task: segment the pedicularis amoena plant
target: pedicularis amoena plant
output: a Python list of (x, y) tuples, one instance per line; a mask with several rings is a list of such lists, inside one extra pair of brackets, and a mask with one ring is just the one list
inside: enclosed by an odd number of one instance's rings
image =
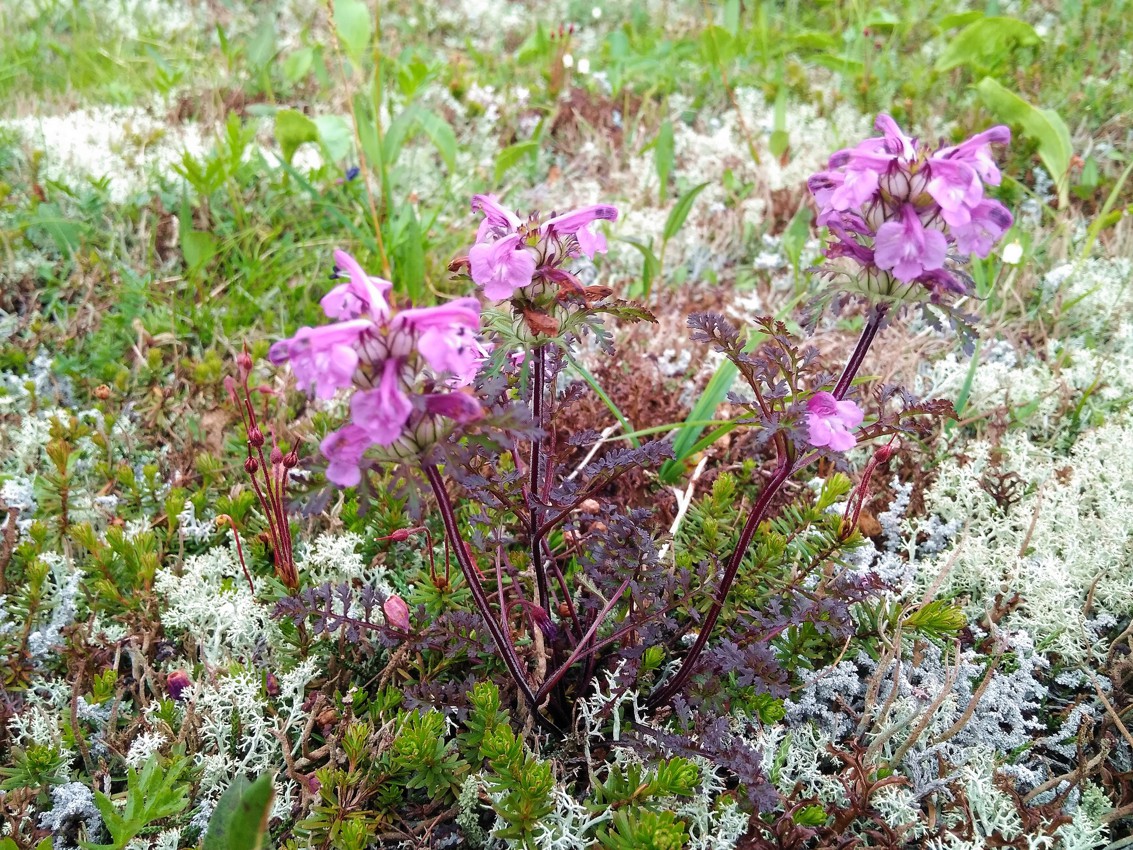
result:
[[(1013, 221), (1005, 206), (984, 197), (984, 185), (1000, 183), (990, 145), (1009, 141), (1008, 129), (997, 126), (958, 145), (929, 151), (883, 114), (876, 122), (881, 135), (839, 152), (808, 183), (831, 237), (821, 274), (831, 282), (823, 303), (858, 296), (868, 311), (860, 339), (839, 373), (822, 371), (814, 348), (802, 348), (781, 323), (760, 319), (755, 345), (716, 313), (690, 317), (694, 340), (711, 343), (734, 363), (751, 390), (746, 421), (758, 430), (756, 445), (774, 455), (761, 491), (744, 516), (733, 548), (707, 558), (702, 579), (661, 564), (644, 511), (603, 507), (592, 497), (629, 469), (655, 466), (670, 455), (664, 440), (609, 452), (566, 476), (563, 462), (597, 435), (560, 433), (555, 422), (581, 394), (581, 386), (562, 381), (582, 340), (591, 336), (607, 354), (613, 349), (603, 319), (652, 320), (647, 310), (613, 299), (607, 287), (583, 286), (571, 269), (578, 259), (607, 250), (596, 224), (617, 219), (616, 208), (600, 204), (561, 215), (517, 215), (489, 195), (474, 196), (471, 209), (482, 216), (475, 243), (451, 268), (477, 285), (484, 300), (467, 296), (436, 307), (395, 307), (390, 282), (368, 275), (347, 253), (334, 253), (339, 282), (320, 302), (331, 323), (301, 330), (271, 348), (272, 363), (288, 363), (302, 388), (322, 400), (348, 392), (350, 420), (321, 441), (328, 480), (343, 487), (356, 486), (381, 463), (400, 463), (421, 471), (435, 498), (448, 542), (480, 615), (472, 630), (487, 630), (515, 686), (543, 724), (563, 725), (600, 667), (614, 652), (640, 672), (669, 667), (648, 698), (658, 708), (688, 689), (693, 674), (734, 673), (774, 696), (786, 695), (785, 678), (767, 644), (792, 626), (849, 632), (848, 604), (867, 595), (840, 571), (827, 570), (809, 584), (796, 574), (787, 590), (768, 591), (763, 611), (743, 613), (731, 597), (739, 570), (787, 480), (825, 456), (845, 468), (841, 453), (888, 436), (869, 463), (826, 552), (830, 558), (852, 535), (870, 474), (894, 449), (895, 435), (924, 427), (927, 418), (952, 413), (947, 401), (918, 402), (906, 393), (882, 389), (869, 416), (851, 396), (855, 378), (880, 329), (903, 305), (918, 304), (957, 319), (950, 300), (969, 292), (963, 264), (969, 253), (986, 256)], [(408, 635), (411, 622), (399, 598), (386, 606), (388, 624)], [(785, 534), (781, 548), (755, 552), (757, 565), (786, 556), (793, 534)], [(724, 609), (730, 610), (719, 648), (707, 651)], [(452, 489), (463, 491), (465, 504), (453, 503)]]

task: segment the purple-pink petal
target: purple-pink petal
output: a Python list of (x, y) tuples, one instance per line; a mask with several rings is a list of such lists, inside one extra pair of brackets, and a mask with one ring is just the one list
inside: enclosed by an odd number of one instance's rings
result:
[(585, 207), (548, 219), (539, 228), (544, 232), (552, 231), (560, 235), (576, 233), (579, 229), (597, 220), (606, 220), (613, 221), (617, 219), (618, 213), (616, 207), (606, 204), (598, 204)]
[(329, 463), (326, 473), (327, 479), (340, 486), (356, 486), (361, 481), (360, 461), (372, 442), (364, 429), (354, 424), (349, 424), (327, 435), (320, 445), (320, 452), (328, 459)]
[(536, 267), (535, 258), (521, 245), (519, 234), (514, 234), (492, 243), (478, 243), (470, 249), (469, 256), (472, 280), (482, 287), (486, 296), (493, 300), (502, 300), (510, 298), (515, 290), (531, 284)]
[(453, 392), (449, 393), (426, 395), (425, 404), (426, 411), (432, 414), (444, 416), (460, 423), (466, 423), (482, 418), (484, 409), (476, 398), (463, 392)]
[(607, 241), (605, 235), (600, 232), (592, 232), (589, 227), (582, 227), (577, 230), (575, 235), (579, 245), (579, 249), (582, 254), (591, 260), (598, 253), (606, 253), (608, 249)]
[(983, 198), (983, 188), (978, 176), (973, 168), (961, 160), (934, 159), (930, 161), (931, 178), (926, 187), (928, 192), (940, 206), (944, 220), (950, 225), (965, 225), (970, 219), (970, 210)]
[(943, 233), (933, 229), (925, 229), (911, 204), (904, 204), (901, 221), (887, 221), (878, 229), (874, 249), (874, 261), (879, 268), (891, 271), (896, 278), (904, 282), (913, 281), (925, 272), (942, 267), (946, 256), (947, 241)]
[(863, 422), (864, 414), (855, 402), (844, 400), (838, 400), (830, 392), (817, 392), (807, 401), (807, 410), (808, 442), (814, 447), (827, 447), (836, 451), (845, 451), (856, 445), (856, 438), (851, 431)]
[(379, 321), (389, 316), (388, 294), (392, 289), (392, 283), (383, 279), (368, 275), (351, 255), (339, 249), (334, 252), (335, 267), (347, 273), (348, 281), (336, 286), (319, 301), (328, 318), (353, 319), (367, 312), (375, 319)]
[(385, 362), (381, 380), (377, 388), (364, 391), (356, 391), (351, 400), (351, 415), (354, 423), (365, 430), (372, 441), (386, 447), (399, 439), (412, 412), (412, 404), (402, 389), (400, 379), (401, 364), (392, 358)]
[(1013, 217), (1004, 205), (997, 201), (984, 199), (971, 210), (971, 220), (965, 225), (951, 228), (959, 251), (966, 253), (974, 253), (981, 257), (987, 257), (993, 246), (1012, 225)]
[(477, 194), (472, 197), (471, 202), (472, 211), (484, 213), (485, 220), (491, 227), (509, 231), (515, 231), (521, 222), (517, 215), (499, 204), (497, 196), (490, 194)]

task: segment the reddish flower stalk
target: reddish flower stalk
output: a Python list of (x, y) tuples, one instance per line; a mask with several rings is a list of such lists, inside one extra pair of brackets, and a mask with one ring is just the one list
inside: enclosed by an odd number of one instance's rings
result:
[(238, 558), (247, 581), (253, 597), (255, 596), (255, 589), (251, 575), (246, 564), (239, 535), (234, 522), (230, 516), (226, 514), (221, 514), (216, 519), (216, 525), (221, 526), (227, 524), (232, 528), (233, 533), (236, 543)]
[(257, 421), (248, 384), (252, 361), (246, 351), (238, 357), (242, 394), (238, 392), (236, 381), (230, 376), (224, 381), (229, 394), (240, 413), (247, 435), (247, 457), (244, 466), (268, 524), (268, 535), (273, 554), (275, 574), (289, 591), (297, 590), (299, 582), (286, 506), (286, 488), (291, 469), (298, 464), (298, 453), (293, 449), (285, 455), (273, 438), (269, 457), (265, 457), (263, 449), (266, 441)]

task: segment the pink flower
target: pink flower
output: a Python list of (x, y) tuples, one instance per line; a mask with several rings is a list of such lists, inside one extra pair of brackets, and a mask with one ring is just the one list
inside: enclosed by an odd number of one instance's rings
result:
[(836, 210), (847, 210), (862, 206), (874, 196), (878, 189), (880, 171), (869, 168), (859, 168), (853, 167), (846, 170), (842, 184), (833, 190), (829, 198), (829, 205)]
[(1009, 128), (1003, 125), (997, 125), (973, 136), (959, 145), (942, 149), (935, 154), (933, 158), (961, 161), (972, 167), (982, 181), (990, 185), (1000, 185), (1001, 175), (992, 156), (990, 144), (1006, 144), (1010, 142), (1011, 136)]
[(539, 274), (549, 280), (548, 273), (558, 269), (568, 258), (583, 255), (589, 258), (606, 251), (608, 246), (604, 235), (591, 230), (590, 225), (599, 220), (617, 220), (617, 208), (607, 204), (592, 205), (552, 217), (540, 223), (535, 215), (526, 221), (500, 205), (494, 195), (474, 195), (471, 207), (484, 215), (468, 257), (472, 280), (483, 288), (486, 296), (493, 300), (504, 300), (512, 297), (516, 290), (529, 286)]
[(391, 358), (385, 361), (380, 383), (376, 389), (355, 392), (351, 400), (351, 415), (353, 422), (364, 430), (373, 443), (385, 446), (391, 445), (399, 439), (412, 412), (412, 404), (401, 387), (400, 377), (401, 365), (396, 359)]
[(370, 320), (358, 319), (315, 328), (303, 327), (292, 338), (274, 343), (269, 351), (269, 360), (277, 365), (288, 361), (299, 384), (309, 391), (314, 387), (314, 394), (321, 399), (332, 398), (337, 389), (351, 386), (360, 359), (356, 348), (363, 333), (372, 327)]
[(942, 267), (946, 256), (947, 240), (942, 232), (924, 227), (911, 204), (904, 204), (901, 215), (901, 221), (887, 221), (879, 227), (875, 238), (874, 261), (879, 268), (891, 271), (897, 279), (906, 282), (915, 280), (926, 272)]
[(961, 252), (974, 253), (981, 257), (987, 257), (993, 246), (1013, 223), (1013, 216), (1001, 203), (991, 200), (983, 200), (971, 210), (970, 221), (964, 225), (952, 228), (957, 247)]
[(330, 461), (325, 475), (329, 481), (344, 487), (356, 486), (361, 480), (360, 461), (372, 443), (366, 431), (355, 424), (349, 424), (327, 435), (320, 445), (320, 452)]
[(863, 422), (863, 412), (854, 402), (845, 400), (839, 401), (830, 392), (817, 392), (807, 402), (808, 441), (815, 447), (827, 447), (835, 451), (845, 451), (856, 446), (856, 439), (851, 431)]
[(399, 596), (395, 594), (387, 598), (382, 607), (388, 625), (407, 633), (410, 628), (408, 604)]
[(482, 418), (483, 414), (483, 409), (478, 400), (472, 396), (462, 392), (452, 392), (440, 394), (432, 394), (425, 397), (425, 410), (432, 414), (444, 416), (462, 424)]
[(929, 167), (932, 176), (927, 185), (927, 191), (940, 206), (943, 218), (949, 225), (956, 226), (967, 224), (971, 216), (971, 208), (977, 205), (983, 197), (983, 187), (975, 170), (961, 160), (939, 159), (931, 159)]
[(335, 250), (334, 255), (336, 270), (344, 271), (349, 278), (347, 282), (337, 285), (321, 299), (320, 304), (329, 318), (346, 319), (354, 319), (365, 313), (369, 313), (377, 321), (389, 316), (389, 306), (386, 297), (392, 289), (392, 283), (383, 279), (367, 275), (354, 258), (342, 250)]
[(493, 300), (502, 300), (511, 298), (515, 290), (530, 285), (537, 267), (536, 259), (521, 243), (521, 237), (516, 233), (493, 242), (478, 242), (468, 251), (472, 280), (484, 289), (485, 296)]

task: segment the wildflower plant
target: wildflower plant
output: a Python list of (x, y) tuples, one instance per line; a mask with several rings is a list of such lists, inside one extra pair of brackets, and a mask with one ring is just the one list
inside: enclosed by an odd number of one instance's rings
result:
[[(938, 304), (966, 292), (960, 250), (985, 256), (1012, 221), (1005, 207), (984, 197), (984, 185), (1000, 182), (990, 145), (1008, 141), (1006, 128), (994, 128), (956, 146), (930, 152), (883, 114), (876, 123), (883, 135), (832, 155), (829, 168), (809, 181), (830, 236), (826, 274), (866, 296), (868, 316), (861, 338), (839, 373), (826, 372), (814, 348), (803, 347), (779, 321), (759, 319), (754, 343), (721, 316), (707, 312), (690, 318), (694, 341), (708, 343), (733, 362), (751, 390), (744, 421), (758, 429), (756, 445), (773, 451), (774, 461), (758, 499), (734, 520), (741, 525), (730, 552), (704, 553), (723, 566), (703, 571), (696, 587), (690, 574), (663, 576), (646, 511), (619, 515), (593, 498), (631, 468), (655, 466), (671, 454), (666, 441), (613, 450), (567, 475), (562, 465), (573, 446), (593, 442), (593, 435), (559, 435), (555, 420), (580, 396), (581, 386), (564, 383), (586, 336), (613, 351), (603, 319), (651, 320), (648, 311), (616, 300), (607, 286), (584, 286), (574, 272), (575, 261), (607, 250), (599, 222), (617, 220), (617, 208), (600, 203), (562, 214), (519, 214), (491, 195), (474, 195), (471, 209), (481, 217), (473, 246), (449, 268), (476, 286), (481, 298), (464, 296), (432, 308), (393, 304), (391, 282), (370, 275), (344, 251), (335, 252), (335, 285), (320, 302), (330, 322), (273, 344), (269, 359), (289, 366), (303, 388), (322, 400), (348, 390), (349, 421), (321, 441), (328, 481), (354, 486), (380, 461), (402, 462), (421, 470), (437, 503), (448, 551), (457, 562), (480, 619), (528, 710), (550, 728), (567, 724), (604, 656), (636, 657), (634, 668), (642, 676), (676, 648), (672, 641), (696, 623), (691, 645), (648, 696), (653, 709), (673, 702), (697, 671), (755, 670), (742, 680), (774, 695), (786, 683), (768, 641), (822, 639), (835, 597), (849, 604), (865, 591), (822, 579), (815, 606), (782, 602), (784, 623), (755, 630), (728, 652), (704, 655), (722, 613), (734, 621), (732, 588), (755, 541), (755, 561), (769, 567), (788, 552), (760, 530), (786, 481), (824, 456), (838, 461), (853, 447), (887, 436), (840, 521), (829, 523), (829, 549), (818, 546), (802, 560), (816, 565), (850, 543), (873, 468), (893, 454), (896, 434), (914, 432), (929, 418), (952, 413), (948, 402), (924, 402), (890, 388), (878, 396), (876, 414), (867, 425), (864, 401), (853, 397), (854, 381), (881, 327), (899, 301), (928, 299)], [(410, 629), (410, 610), (399, 595), (382, 603), (387, 624), (404, 636)], [(470, 514), (452, 498), (454, 483), (468, 495)], [(695, 622), (671, 615), (685, 606), (697, 612)], [(802, 592), (797, 570), (790, 592)]]

